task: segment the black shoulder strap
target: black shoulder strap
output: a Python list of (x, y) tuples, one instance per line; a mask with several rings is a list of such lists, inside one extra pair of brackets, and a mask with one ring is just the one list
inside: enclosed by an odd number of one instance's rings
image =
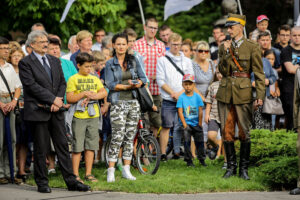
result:
[(174, 63), (170, 57), (166, 55), (165, 57), (167, 58), (176, 69), (176, 70), (184, 76), (184, 72)]
[(3, 73), (2, 72), (1, 68), (0, 70), (0, 74), (6, 86), (11, 98), (12, 101), (13, 99), (13, 97), (8, 84), (6, 79)]

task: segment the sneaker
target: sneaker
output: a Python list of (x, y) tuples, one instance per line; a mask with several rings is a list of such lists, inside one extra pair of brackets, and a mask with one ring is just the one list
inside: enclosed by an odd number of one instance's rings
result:
[(128, 180), (132, 180), (132, 181), (136, 180), (136, 177), (133, 176), (130, 171), (130, 165), (124, 165), (122, 172), (122, 177)]
[(227, 168), (227, 162), (224, 162), (223, 167), (222, 165), (222, 170), (226, 170)]
[(1, 186), (3, 184), (8, 184), (9, 182), (7, 178), (0, 178), (0, 182)]
[(187, 161), (187, 167), (195, 167), (195, 166), (192, 160), (188, 160), (190, 161)]
[(115, 182), (115, 173), (114, 175), (115, 171), (115, 168), (113, 167), (111, 167), (107, 169), (107, 182)]
[(52, 174), (56, 174), (56, 171), (53, 167), (52, 169), (48, 169), (48, 175)]
[(161, 156), (161, 160), (162, 162), (166, 162), (167, 161), (167, 157), (166, 154), (162, 154)]
[(180, 154), (174, 154), (172, 158), (173, 159), (177, 160), (180, 159)]
[(205, 160), (199, 160), (201, 166), (202, 165), (204, 167), (208, 166), (207, 165), (205, 162)]

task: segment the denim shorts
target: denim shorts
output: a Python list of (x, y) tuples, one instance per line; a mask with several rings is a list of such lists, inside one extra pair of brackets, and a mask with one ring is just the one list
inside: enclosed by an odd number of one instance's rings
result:
[(177, 102), (170, 101), (166, 100), (163, 100), (162, 103), (161, 113), (162, 125), (163, 128), (170, 128), (174, 126), (176, 121), (175, 118), (177, 115), (177, 110), (176, 106)]

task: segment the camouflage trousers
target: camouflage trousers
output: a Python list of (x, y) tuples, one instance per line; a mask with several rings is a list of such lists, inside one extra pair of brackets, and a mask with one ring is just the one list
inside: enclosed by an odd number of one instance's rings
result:
[(121, 145), (123, 148), (122, 156), (124, 160), (132, 160), (133, 146), (134, 138), (136, 134), (137, 129), (137, 125), (140, 115), (140, 106), (137, 100), (123, 100), (125, 101), (120, 101), (116, 104), (111, 106), (110, 113), (112, 133), (112, 138), (108, 153), (108, 161), (113, 162), (117, 162), (119, 152)]

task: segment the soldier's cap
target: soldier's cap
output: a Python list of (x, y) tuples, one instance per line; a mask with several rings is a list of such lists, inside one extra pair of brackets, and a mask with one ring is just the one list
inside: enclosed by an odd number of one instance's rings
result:
[(182, 82), (184, 82), (189, 81), (194, 83), (195, 81), (195, 77), (193, 75), (189, 74), (185, 74), (183, 77)]
[(270, 21), (269, 20), (269, 18), (265, 15), (261, 15), (257, 17), (256, 22), (258, 23), (264, 20)]
[(229, 27), (237, 24), (242, 24), (240, 25), (245, 26), (246, 22), (246, 16), (244, 15), (235, 14), (229, 13), (229, 16), (227, 20), (226, 19), (225, 27)]

